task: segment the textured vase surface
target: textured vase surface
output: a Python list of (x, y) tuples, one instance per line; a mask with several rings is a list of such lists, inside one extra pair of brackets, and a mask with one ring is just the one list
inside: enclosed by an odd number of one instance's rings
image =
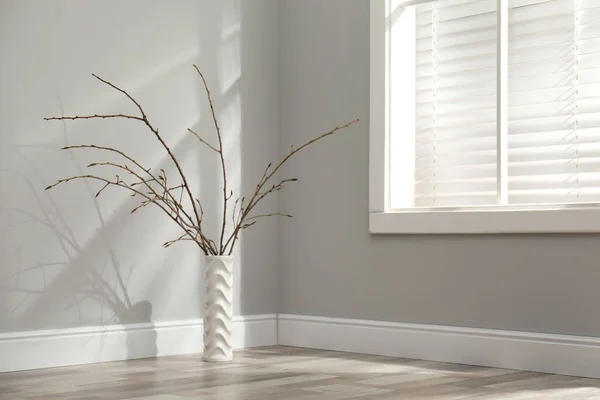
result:
[(213, 362), (231, 361), (233, 357), (232, 338), (233, 308), (233, 256), (205, 256), (205, 263), (204, 319), (203, 325), (204, 333), (204, 343), (203, 360)]

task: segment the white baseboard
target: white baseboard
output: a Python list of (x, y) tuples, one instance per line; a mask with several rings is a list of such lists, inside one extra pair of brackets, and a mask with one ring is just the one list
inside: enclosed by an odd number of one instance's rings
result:
[[(428, 360), (597, 378), (600, 378), (600, 338), (453, 327), (290, 315), (289, 314), (236, 317), (234, 332), (234, 348), (243, 348), (276, 345), (283, 345)], [(145, 324), (123, 325), (9, 333), (0, 334), (0, 372), (4, 372), (170, 355), (202, 353), (202, 320), (191, 320)]]
[[(52, 367), (171, 355), (201, 353), (203, 349), (203, 333), (202, 320), (180, 321), (122, 325), (8, 333), (0, 334), (0, 372), (16, 371)], [(277, 314), (237, 317), (234, 323), (234, 348), (242, 348), (277, 345)]]
[(314, 317), (280, 314), (278, 318), (279, 344), (283, 345), (418, 359), (560, 374), (596, 378), (600, 378), (600, 338), (466, 328), (411, 324), (332, 318)]

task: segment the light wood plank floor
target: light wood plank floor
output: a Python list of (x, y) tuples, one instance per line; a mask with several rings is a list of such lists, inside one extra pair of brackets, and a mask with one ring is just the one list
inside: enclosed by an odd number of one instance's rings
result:
[(591, 379), (402, 359), (283, 347), (270, 347), (236, 352), (234, 362), (225, 364), (202, 363), (200, 355), (168, 357), (0, 374), (0, 398), (13, 400), (127, 399), (164, 400), (201, 399), (251, 400), (258, 399), (310, 400), (357, 399), (373, 400), (394, 399), (429, 399), (434, 400), (469, 399), (503, 399), (507, 400), (526, 399), (600, 399), (600, 381)]

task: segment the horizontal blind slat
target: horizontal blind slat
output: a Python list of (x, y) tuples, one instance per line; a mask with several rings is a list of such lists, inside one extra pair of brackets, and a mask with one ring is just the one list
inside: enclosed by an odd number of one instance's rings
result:
[(509, 134), (527, 133), (544, 132), (552, 130), (566, 130), (575, 128), (576, 121), (578, 129), (595, 128), (600, 126), (600, 113), (595, 112), (593, 113), (564, 115), (549, 117), (524, 119), (513, 121), (509, 120)]
[[(509, 0), (508, 143), (508, 194), (510, 203), (542, 203), (600, 201), (600, 0)], [(415, 207), (464, 206), (494, 204), (496, 200), (496, 0), (444, 0), (417, 6), (417, 64), (415, 158)]]
[(429, 99), (428, 101), (417, 102), (417, 111), (418, 115), (427, 117), (436, 114), (461, 113), (470, 113), (477, 110), (494, 109), (496, 108), (496, 95), (486, 95), (484, 96), (474, 96), (461, 99), (459, 98), (455, 98), (450, 101), (437, 102), (435, 110), (433, 109), (434, 105), (433, 99)]
[(531, 162), (513, 162), (509, 164), (509, 176), (533, 176), (572, 173), (594, 173), (600, 170), (600, 157), (596, 158), (592, 157), (593, 158), (579, 158), (576, 162), (572, 160), (565, 160), (562, 162), (557, 162), (554, 160), (543, 160)]
[(586, 25), (597, 24), (600, 20), (600, 7), (595, 7), (593, 8), (589, 8), (585, 10), (581, 10), (577, 12), (579, 23), (581, 25)]
[(525, 7), (514, 7), (509, 9), (509, 30), (511, 24), (515, 24), (538, 20), (541, 18), (549, 18), (570, 13), (573, 13), (573, 0), (556, 0), (552, 1), (540, 3)]
[[(488, 13), (464, 18), (460, 19), (441, 22), (435, 24), (437, 35), (464, 33), (492, 26), (496, 23), (496, 13)], [(431, 35), (433, 23), (425, 25), (417, 26), (417, 37), (420, 38)]]
[(436, 0), (438, 1), (424, 3), (419, 5), (415, 7), (417, 14), (421, 19), (423, 14), (429, 13), (434, 7), (437, 9), (442, 9), (450, 7), (454, 7), (458, 5), (473, 3), (478, 2), (482, 0)]
[[(489, 40), (494, 40), (497, 36), (497, 30), (493, 26), (481, 28), (464, 32), (458, 32), (454, 34), (449, 34), (441, 36), (436, 35), (435, 48), (440, 49), (461, 45), (466, 45), (470, 43)], [(432, 50), (434, 46), (431, 35), (427, 36), (418, 37), (416, 41), (416, 47), (418, 51), (425, 51)]]
[[(435, 21), (440, 22), (462, 19), (483, 14), (487, 14), (495, 12), (497, 7), (495, 3), (487, 0), (476, 1), (447, 7), (439, 7), (434, 3), (435, 13)], [(429, 12), (421, 12), (417, 21), (417, 26), (429, 25), (433, 23), (434, 19), (432, 13), (433, 9)]]
[(573, 160), (578, 157), (585, 158), (591, 158), (600, 157), (600, 144), (597, 142), (593, 143), (581, 144), (572, 139), (571, 143), (559, 144), (554, 144), (541, 147), (525, 147), (509, 149), (508, 156), (509, 162), (529, 162), (544, 161), (548, 162), (553, 161), (557, 163), (563, 162), (566, 160)]
[(496, 120), (496, 4), (496, 0), (465, 1), (446, 2), (444, 7), (438, 8), (438, 3), (417, 7), (416, 97), (415, 182), (415, 206), (445, 206), (453, 204), (481, 204), (490, 200), (489, 191), (495, 188)]
[(509, 0), (509, 52), (508, 195), (510, 203), (529, 203), (578, 202), (583, 189), (591, 189), (600, 183), (600, 105), (597, 105), (599, 79), (591, 72), (600, 67), (600, 41), (595, 41), (600, 30), (576, 26), (576, 22), (590, 21), (590, 12), (577, 9), (577, 5), (589, 6), (570, 0)]

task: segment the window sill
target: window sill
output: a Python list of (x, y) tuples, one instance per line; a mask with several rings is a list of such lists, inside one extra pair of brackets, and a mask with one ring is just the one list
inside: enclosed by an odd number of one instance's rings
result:
[(385, 212), (370, 212), (369, 219), (369, 228), (371, 234), (489, 234), (532, 233), (600, 233), (600, 207), (584, 207), (540, 209), (503, 208), (468, 210), (415, 210), (415, 209)]

